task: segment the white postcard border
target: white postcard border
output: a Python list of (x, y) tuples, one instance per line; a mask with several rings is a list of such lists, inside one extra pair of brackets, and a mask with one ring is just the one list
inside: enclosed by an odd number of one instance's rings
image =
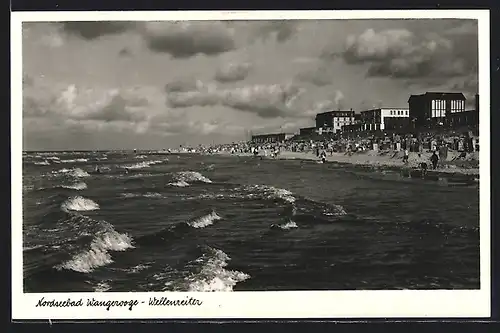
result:
[[(209, 11), (171, 12), (12, 12), (11, 17), (11, 148), (12, 256), (12, 318), (17, 320), (28, 319), (146, 319), (269, 318), (367, 318), (390, 317), (394, 318), (489, 317), (491, 309), (490, 284), (491, 280), (490, 255), (490, 113), (483, 111), (480, 116), (481, 147), (480, 154), (480, 243), (481, 290), (449, 290), (417, 291), (413, 290), (391, 291), (296, 291), (274, 292), (186, 293), (160, 292), (140, 293), (59, 293), (29, 294), (23, 292), (22, 208), (22, 21), (100, 21), (209, 20), (328, 19), (362, 19), (457, 18), (478, 20), (479, 52), (479, 81), (480, 109), (490, 110), (490, 63), (489, 10), (387, 10), (379, 11), (262, 11), (213, 12)], [(150, 297), (166, 297), (170, 300), (185, 300), (191, 298), (201, 301), (202, 305), (170, 306), (148, 306)], [(43, 307), (37, 306), (42, 298), (46, 301), (82, 300), (83, 307)], [(132, 303), (132, 311), (127, 303), (111, 305), (108, 311), (105, 306), (87, 306), (87, 298), (106, 301), (127, 301), (136, 300), (138, 304)]]

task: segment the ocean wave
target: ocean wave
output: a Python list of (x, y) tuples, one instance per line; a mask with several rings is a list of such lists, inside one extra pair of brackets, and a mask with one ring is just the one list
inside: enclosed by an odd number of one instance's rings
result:
[(221, 219), (221, 217), (214, 211), (213, 211), (209, 214), (205, 215), (190, 222), (187, 224), (194, 228), (203, 228), (213, 224), (216, 221)]
[(101, 209), (97, 203), (90, 199), (85, 198), (81, 196), (75, 196), (69, 198), (61, 205), (61, 209), (66, 212), (73, 211), (88, 211)]
[(343, 206), (335, 204), (331, 204), (327, 206), (329, 207), (323, 211), (324, 215), (331, 216), (340, 216), (347, 215), (347, 212)]
[(212, 180), (204, 176), (200, 173), (195, 171), (182, 171), (175, 174), (174, 177), (177, 181), (183, 182), (187, 183), (196, 181), (201, 182), (208, 183), (212, 183)]
[(111, 288), (110, 284), (109, 283), (105, 281), (101, 281), (95, 286), (94, 287), (94, 292), (105, 292), (110, 290)]
[(291, 220), (286, 223), (282, 224), (272, 224), (271, 227), (273, 229), (278, 229), (287, 230), (291, 229), (298, 228), (298, 226), (295, 221), (294, 221)]
[(86, 162), (89, 160), (85, 158), (77, 158), (79, 159), (74, 159), (60, 160), (61, 163), (81, 163)]
[(154, 198), (161, 198), (164, 196), (160, 193), (154, 192), (148, 192), (146, 193), (121, 193), (120, 195), (125, 198), (135, 198), (139, 197)]
[(134, 248), (133, 240), (129, 235), (122, 233), (118, 233), (111, 224), (103, 221), (101, 224), (102, 229), (93, 239), (88, 250), (79, 253), (75, 255), (69, 260), (55, 267), (55, 268), (60, 270), (63, 269), (71, 270), (82, 273), (89, 273), (99, 267), (105, 266), (113, 262), (110, 251), (120, 252), (129, 249)]
[(69, 169), (63, 168), (61, 169), (52, 171), (52, 174), (58, 175), (59, 174), (64, 174), (70, 176), (70, 177), (79, 178), (89, 177), (90, 175), (85, 171), (79, 168), (75, 168)]
[(62, 185), (59, 187), (70, 189), (78, 190), (82, 190), (87, 189), (87, 184), (83, 182), (79, 182), (71, 185)]
[(262, 195), (267, 199), (280, 199), (285, 201), (289, 203), (294, 203), (296, 200), (296, 198), (291, 191), (284, 189), (266, 185), (252, 185), (248, 186), (245, 186), (243, 190), (248, 191), (252, 194), (255, 193)]
[(139, 169), (148, 168), (152, 165), (161, 164), (166, 162), (167, 161), (169, 160), (165, 159), (164, 160), (160, 160), (144, 161), (139, 163), (126, 165), (122, 166), (122, 168), (131, 169)]
[(179, 181), (168, 183), (168, 185), (176, 187), (186, 187), (191, 185), (185, 181), (181, 180)]
[(49, 162), (45, 160), (46, 161), (36, 162), (32, 163), (35, 165), (40, 165), (47, 166), (51, 164)]
[(250, 278), (251, 275), (238, 271), (224, 269), (228, 265), (228, 261), (232, 259), (221, 250), (209, 247), (207, 247), (206, 252), (194, 262), (201, 263), (201, 267), (198, 273), (188, 276), (185, 280), (189, 292), (226, 292), (233, 291), (234, 286), (238, 283), (246, 280)]

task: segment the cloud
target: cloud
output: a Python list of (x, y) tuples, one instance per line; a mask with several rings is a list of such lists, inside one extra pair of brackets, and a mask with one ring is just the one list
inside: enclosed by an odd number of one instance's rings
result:
[[(224, 106), (243, 111), (253, 113), (263, 118), (270, 118), (284, 116), (296, 116), (298, 111), (294, 107), (294, 102), (301, 94), (303, 90), (291, 83), (285, 84), (255, 85), (229, 89), (220, 89), (214, 84), (205, 84), (200, 81), (190, 84), (191, 87), (196, 86), (196, 90), (181, 90), (187, 87), (187, 83), (172, 84), (170, 87), (166, 87), (168, 105), (174, 108), (188, 107), (193, 106)], [(172, 85), (175, 87), (172, 93)]]
[(294, 36), (297, 30), (298, 21), (283, 20), (275, 21), (253, 22), (251, 23), (256, 24), (255, 38), (260, 38), (266, 40), (273, 38), (280, 43), (286, 42)]
[(369, 64), (367, 75), (375, 77), (386, 77), (410, 79), (415, 78), (430, 77), (447, 78), (465, 75), (477, 70), (477, 34), (469, 32), (465, 34), (456, 27), (452, 30), (439, 33), (418, 35), (406, 29), (393, 29), (378, 31), (368, 29), (358, 36), (349, 36), (346, 41), (346, 49), (341, 55), (347, 64)]
[(174, 58), (187, 58), (202, 54), (212, 56), (233, 50), (236, 46), (233, 37), (233, 31), (227, 27), (227, 25), (221, 22), (205, 22), (180, 21), (176, 22), (151, 22), (145, 23), (141, 29), (141, 33), (149, 49), (155, 52), (170, 54)]
[(315, 64), (314, 68), (305, 70), (297, 74), (296, 77), (299, 80), (303, 82), (307, 82), (319, 87), (330, 85), (334, 82), (334, 78), (335, 72), (333, 74), (329, 64), (325, 62), (321, 62), (316, 64)]
[(126, 47), (125, 47), (121, 49), (118, 54), (121, 57), (132, 57), (133, 55), (131, 51)]
[(249, 74), (252, 68), (252, 64), (247, 62), (243, 63), (230, 63), (223, 66), (219, 68), (216, 72), (215, 76), (215, 80), (222, 83), (230, 82), (234, 82), (244, 80)]
[(49, 131), (56, 132), (63, 137), (69, 137), (88, 135), (111, 135), (115, 133), (123, 135), (163, 136), (184, 135), (202, 136), (216, 134), (221, 134), (227, 136), (244, 136), (244, 128), (223, 119), (212, 119), (208, 121), (203, 121), (188, 115), (184, 109), (169, 109), (166, 105), (165, 94), (161, 89), (145, 86), (116, 89), (106, 89), (102, 88), (78, 86), (74, 84), (65, 85), (35, 80), (29, 76), (25, 75), (23, 94), (23, 124), (25, 135), (28, 141), (39, 137), (43, 131)]
[(136, 27), (136, 22), (106, 21), (89, 21), (87, 22), (67, 22), (61, 23), (61, 27), (63, 31), (69, 34), (77, 36), (86, 40), (91, 40), (99, 38), (105, 35), (119, 34)]
[[(97, 129), (108, 126), (117, 128), (122, 127), (127, 123), (129, 127), (139, 129), (151, 116), (158, 108), (152, 105), (153, 101), (148, 100), (143, 96), (148, 96), (145, 91), (137, 89), (113, 89), (99, 90), (91, 88), (84, 88), (71, 84), (63, 88), (57, 88), (51, 89), (48, 84), (38, 82), (24, 89), (23, 94), (23, 114), (25, 119), (42, 117), (53, 122), (75, 126), (80, 123), (88, 128)], [(164, 99), (160, 102), (164, 104)]]

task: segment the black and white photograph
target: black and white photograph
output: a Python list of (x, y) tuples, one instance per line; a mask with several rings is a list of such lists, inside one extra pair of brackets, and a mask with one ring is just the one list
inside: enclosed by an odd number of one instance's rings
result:
[(477, 18), (468, 18), (459, 10), (460, 16), (388, 18), (376, 13), (361, 19), (296, 17), (207, 19), (108, 19), (58, 15), (55, 20), (22, 20), (19, 66), (19, 115), (22, 130), (16, 142), (22, 160), (16, 170), (22, 183), (18, 216), (22, 235), (21, 272), (16, 276), (24, 294), (79, 293), (103, 295), (124, 293), (158, 293), (185, 292), (200, 298), (208, 292), (381, 291), (478, 291), (485, 288), (482, 241), (482, 227), (489, 228), (489, 220), (480, 223), (480, 209), (490, 192), (480, 196), (480, 186), (489, 186), (481, 164), (489, 164), (489, 134), (479, 130), (489, 123), (489, 109), (483, 109), (483, 90), (489, 99), (489, 77), (480, 78), (479, 41), (481, 35)]

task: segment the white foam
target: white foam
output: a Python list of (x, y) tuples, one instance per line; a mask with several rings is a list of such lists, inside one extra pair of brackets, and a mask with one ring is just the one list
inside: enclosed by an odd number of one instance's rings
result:
[(85, 171), (79, 168), (74, 168), (68, 173), (73, 177), (78, 178), (89, 177), (90, 175)]
[(234, 286), (239, 282), (245, 281), (251, 277), (247, 274), (242, 272), (226, 270), (225, 268), (230, 258), (227, 254), (220, 250), (210, 248), (209, 253), (196, 260), (203, 263), (200, 273), (186, 279), (189, 281), (188, 291), (193, 292), (228, 292), (233, 291)]
[(83, 182), (79, 182), (71, 185), (62, 185), (61, 187), (69, 189), (80, 190), (88, 189), (87, 188), (87, 184)]
[(132, 169), (139, 169), (148, 168), (152, 165), (164, 163), (167, 160), (154, 160), (152, 161), (144, 161), (139, 163), (123, 166), (123, 168)]
[(153, 192), (150, 192), (142, 194), (140, 193), (123, 193), (119, 194), (123, 197), (128, 198), (144, 197), (149, 198), (159, 198), (163, 197), (163, 195), (159, 193)]
[(108, 251), (124, 251), (134, 247), (132, 244), (132, 238), (127, 235), (116, 232), (110, 224), (106, 224), (105, 227), (106, 231), (95, 237), (90, 245), (90, 249), (87, 250), (76, 255), (70, 260), (56, 267), (58, 269), (64, 269), (71, 270), (83, 273), (88, 273), (99, 267), (107, 265), (113, 262), (111, 255)]
[(101, 209), (97, 203), (90, 199), (85, 198), (81, 196), (76, 196), (68, 198), (61, 206), (62, 211), (89, 211)]
[(245, 188), (248, 190), (252, 191), (256, 190), (262, 194), (267, 196), (268, 199), (280, 199), (290, 203), (295, 203), (296, 199), (291, 191), (285, 189), (273, 187), (274, 186), (260, 185), (252, 185)]
[(102, 281), (101, 281), (94, 287), (94, 291), (97, 292), (105, 292), (111, 289), (111, 287), (108, 282)]
[(332, 210), (334, 211), (326, 210), (325, 209), (324, 214), (328, 216), (342, 216), (347, 214), (347, 213), (343, 206), (334, 204), (332, 204), (328, 206), (334, 209)]
[(211, 212), (211, 213), (201, 217), (195, 220), (188, 223), (191, 227), (196, 228), (203, 228), (213, 224), (216, 221), (221, 219), (221, 217), (214, 211)]
[(168, 184), (168, 185), (178, 187), (186, 187), (191, 185), (185, 181), (181, 181), (183, 180), (175, 182), (169, 183)]
[(279, 227), (280, 228), (284, 230), (292, 229), (294, 228), (298, 228), (298, 226), (295, 221), (290, 221), (284, 224), (278, 225)]
[(77, 159), (72, 159), (64, 160), (60, 160), (61, 163), (73, 163), (82, 162), (86, 162), (89, 160), (85, 158), (79, 158)]
[(200, 173), (195, 171), (181, 171), (183, 172), (178, 172), (175, 176), (178, 181), (188, 182), (191, 181), (198, 181), (208, 183), (212, 183), (212, 181), (208, 178), (204, 176)]
[(149, 198), (159, 198), (163, 197), (162, 194), (154, 192), (149, 192), (145, 194), (142, 196)]
[(35, 165), (42, 165), (46, 166), (51, 164), (47, 161), (43, 161), (41, 162), (34, 162)]

